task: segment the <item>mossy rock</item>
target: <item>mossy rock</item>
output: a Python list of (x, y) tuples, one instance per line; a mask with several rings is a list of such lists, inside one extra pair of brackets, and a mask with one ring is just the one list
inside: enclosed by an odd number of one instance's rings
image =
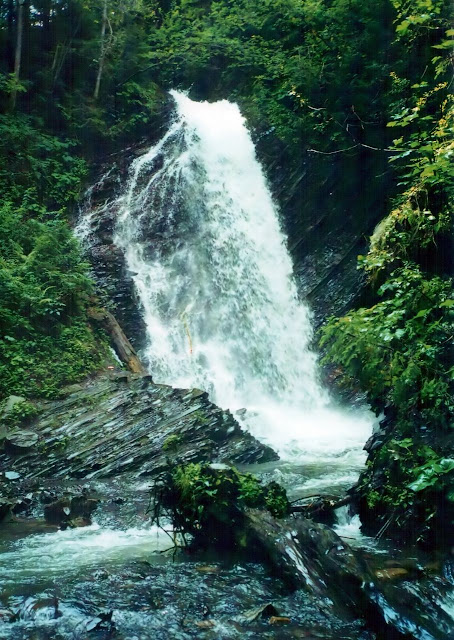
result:
[(284, 517), (289, 514), (290, 506), (285, 490), (275, 482), (264, 485), (252, 474), (238, 472), (236, 468), (222, 464), (209, 464), (191, 463), (170, 468), (164, 473), (155, 485), (154, 495), (155, 503), (154, 518), (158, 521), (162, 512), (169, 514), (176, 530), (184, 535), (192, 535), (194, 546), (203, 546), (212, 545), (225, 547), (238, 545), (238, 530), (242, 529), (245, 511), (251, 508), (266, 511), (276, 517)]

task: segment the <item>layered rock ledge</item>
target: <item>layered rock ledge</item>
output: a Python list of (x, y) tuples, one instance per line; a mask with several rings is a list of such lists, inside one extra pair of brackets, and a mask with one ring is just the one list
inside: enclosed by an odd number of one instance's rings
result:
[(277, 454), (243, 430), (230, 412), (222, 410), (208, 400), (208, 394), (200, 390), (184, 390), (153, 383), (151, 376), (122, 372), (99, 377), (80, 385), (73, 385), (63, 390), (63, 397), (57, 400), (40, 402), (37, 406), (40, 414), (28, 428), (30, 435), (30, 447), (25, 446), (19, 451), (6, 447), (0, 454), (0, 469), (19, 473), (22, 478), (79, 478), (83, 479), (104, 478), (126, 472), (133, 472), (134, 476), (151, 476), (163, 470), (170, 452), (182, 462), (226, 462), (234, 464), (265, 462), (278, 459)]

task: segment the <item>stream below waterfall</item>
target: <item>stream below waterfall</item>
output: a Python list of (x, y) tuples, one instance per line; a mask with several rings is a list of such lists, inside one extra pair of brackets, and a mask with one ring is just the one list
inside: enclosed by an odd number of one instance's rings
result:
[[(312, 495), (339, 496), (355, 482), (365, 461), (364, 445), (376, 420), (366, 407), (340, 408), (320, 382), (316, 355), (312, 349), (311, 313), (298, 296), (281, 223), (244, 120), (237, 106), (228, 102), (196, 103), (180, 92), (171, 92), (176, 106), (173, 121), (161, 140), (133, 162), (126, 181), (115, 200), (83, 212), (76, 231), (85, 244), (91, 243), (95, 217), (108, 209), (116, 211), (114, 242), (122, 251), (135, 286), (147, 332), (146, 345), (141, 356), (157, 382), (183, 388), (200, 388), (209, 392), (212, 401), (235, 414), (242, 426), (279, 453), (281, 461), (248, 468), (267, 480), (276, 480), (287, 488), (291, 501)], [(127, 476), (91, 484), (103, 499), (91, 526), (61, 531), (43, 524), (42, 514), (0, 526), (0, 638), (19, 640), (109, 638), (117, 640), (267, 638), (327, 638), (366, 640), (374, 638), (359, 619), (340, 617), (332, 604), (299, 591), (289, 595), (278, 578), (271, 578), (261, 566), (230, 556), (172, 554), (170, 537), (163, 531), (148, 525), (148, 484)], [(359, 522), (344, 509), (338, 512), (337, 531), (379, 568), (397, 552), (361, 535)], [(431, 611), (428, 593), (452, 614), (454, 601), (444, 587), (452, 578), (452, 568), (442, 566), (421, 592), (416, 581), (403, 588), (414, 592), (415, 602)], [(252, 611), (271, 602), (280, 615), (290, 619), (288, 624), (273, 626)], [(14, 613), (14, 622), (6, 624), (3, 607)], [(430, 562), (422, 557), (411, 557), (414, 566)], [(433, 638), (421, 633), (421, 640)]]
[[(359, 640), (372, 640), (376, 637), (364, 625), (364, 621), (337, 609), (329, 598), (315, 597), (300, 590), (290, 594), (278, 577), (270, 576), (264, 567), (231, 554), (201, 553), (188, 555), (183, 551), (173, 554), (169, 533), (150, 525), (146, 514), (149, 498), (149, 485), (128, 476), (117, 479), (92, 483), (91, 488), (103, 499), (91, 526), (62, 530), (44, 524), (42, 513), (36, 512), (33, 517), (2, 525), (0, 539), (0, 587), (2, 610), (0, 606), (0, 638), (7, 640), (81, 640), (98, 639), (131, 640), (248, 639), (267, 638), (287, 640), (293, 638)], [(412, 607), (423, 607), (429, 620), (436, 620), (440, 607), (451, 617), (454, 613), (453, 579), (454, 567), (447, 563), (422, 580), (408, 572), (409, 579), (391, 587), (402, 590), (398, 597), (404, 604), (398, 613), (389, 607), (388, 616), (402, 621), (404, 629), (411, 628)], [(382, 571), (393, 565), (422, 568), (434, 560), (410, 551), (404, 553), (361, 536), (358, 523), (342, 510), (338, 515), (337, 531), (349, 543), (359, 549), (368, 564)], [(270, 616), (262, 618), (257, 614), (267, 604), (272, 604), (274, 613), (289, 620), (283, 625), (272, 625)], [(423, 640), (450, 638), (449, 628), (441, 625), (441, 635), (434, 636), (421, 629), (413, 637)], [(6, 613), (14, 613), (14, 621), (6, 622)]]
[[(97, 513), (91, 526), (60, 531), (32, 523), (3, 525), (0, 547), (0, 586), (3, 604), (16, 613), (17, 619), (11, 624), (0, 624), (0, 638), (17, 639), (53, 639), (112, 638), (126, 640), (209, 638), (269, 637), (278, 638), (313, 637), (365, 638), (360, 620), (337, 618), (330, 602), (320, 602), (300, 591), (290, 595), (279, 580), (268, 575), (263, 567), (231, 556), (220, 558), (213, 554), (192, 555), (161, 553), (173, 545), (166, 532), (149, 526), (144, 515), (148, 501), (147, 485), (123, 481), (96, 484), (96, 490), (104, 496), (104, 508)], [(245, 624), (244, 616), (270, 602), (282, 616), (291, 617), (292, 623), (271, 633), (268, 621), (258, 619)], [(112, 612), (112, 621), (103, 622), (103, 617)]]

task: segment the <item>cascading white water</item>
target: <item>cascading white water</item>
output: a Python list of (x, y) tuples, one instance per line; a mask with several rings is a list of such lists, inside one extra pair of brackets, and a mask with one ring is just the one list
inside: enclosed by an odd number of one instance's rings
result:
[(156, 381), (180, 387), (198, 387), (208, 390), (212, 400), (224, 408), (248, 410), (240, 418), (244, 425), (278, 450), (282, 457), (313, 462), (342, 457), (345, 463), (355, 466), (363, 460), (362, 447), (371, 429), (371, 415), (367, 412), (344, 413), (332, 406), (329, 396), (318, 382), (316, 357), (309, 347), (312, 334), (310, 315), (306, 306), (299, 301), (292, 277), (292, 265), (278, 216), (246, 125), (237, 105), (224, 100), (213, 103), (192, 101), (184, 94), (172, 91), (176, 109), (174, 122), (162, 140), (133, 163), (126, 189), (117, 202), (118, 213), (114, 242), (123, 250), (142, 304), (148, 335), (148, 344), (144, 356)]
[(125, 562), (128, 558), (149, 558), (151, 554), (169, 548), (169, 538), (163, 530), (156, 526), (121, 530), (93, 524), (85, 527), (63, 530), (53, 533), (34, 534), (25, 538), (14, 545), (12, 549), (2, 550), (0, 568), (0, 584), (4, 587), (7, 579), (11, 584), (32, 581), (39, 579), (49, 579), (53, 574), (70, 573), (77, 573), (82, 567), (95, 565), (101, 563), (112, 565)]

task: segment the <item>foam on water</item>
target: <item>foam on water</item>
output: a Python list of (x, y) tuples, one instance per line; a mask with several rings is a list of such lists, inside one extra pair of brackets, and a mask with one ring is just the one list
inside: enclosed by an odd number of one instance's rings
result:
[(387, 554), (386, 548), (380, 548), (377, 539), (363, 535), (361, 529), (362, 525), (359, 514), (351, 515), (348, 506), (342, 506), (336, 510), (336, 522), (333, 528), (338, 535), (346, 540), (350, 546), (363, 548), (372, 551), (376, 554)]
[(124, 530), (105, 528), (95, 523), (90, 526), (48, 533), (30, 535), (11, 545), (9, 549), (0, 554), (0, 584), (13, 583), (21, 583), (29, 579), (33, 582), (40, 577), (47, 578), (53, 574), (66, 575), (76, 573), (84, 566), (95, 566), (99, 563), (106, 564), (124, 563), (126, 559), (148, 558), (151, 553), (169, 548), (172, 543), (164, 531), (156, 527), (133, 528)]

